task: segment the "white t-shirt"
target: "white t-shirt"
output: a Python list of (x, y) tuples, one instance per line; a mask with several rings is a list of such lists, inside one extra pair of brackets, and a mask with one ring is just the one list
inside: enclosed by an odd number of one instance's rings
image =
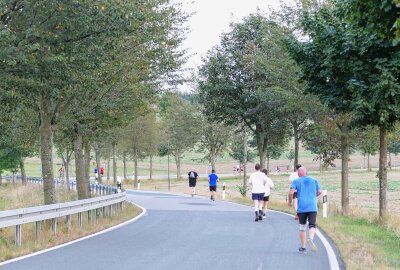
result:
[(252, 183), (252, 193), (265, 193), (265, 184), (267, 181), (267, 177), (263, 172), (257, 171), (250, 175), (249, 182), (251, 185)]
[(291, 173), (289, 177), (289, 181), (292, 183), (295, 179), (299, 178), (297, 171), (292, 173)]
[(265, 186), (265, 192), (264, 197), (269, 196), (271, 191), (271, 188), (275, 187), (274, 186), (272, 179), (271, 180), (268, 176), (267, 179)]

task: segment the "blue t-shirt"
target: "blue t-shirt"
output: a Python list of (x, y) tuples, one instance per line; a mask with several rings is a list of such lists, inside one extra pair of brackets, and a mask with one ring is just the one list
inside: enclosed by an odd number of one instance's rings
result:
[(313, 212), (318, 212), (317, 205), (317, 193), (320, 188), (320, 185), (317, 180), (311, 177), (307, 176), (303, 176), (296, 179), (291, 183), (291, 188), (297, 190), (298, 206), (298, 213)]
[(217, 186), (217, 184), (218, 176), (214, 173), (210, 174), (209, 175), (209, 185), (212, 186)]

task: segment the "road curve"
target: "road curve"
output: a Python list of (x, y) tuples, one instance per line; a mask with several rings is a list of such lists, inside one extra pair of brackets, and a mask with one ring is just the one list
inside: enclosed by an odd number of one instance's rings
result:
[(167, 193), (151, 192), (127, 191), (128, 199), (147, 209), (147, 213), (140, 219), (117, 229), (47, 252), (23, 259), (0, 265), (0, 269), (9, 270), (15, 269), (44, 270), (48, 269), (67, 270), (74, 269), (97, 270), (105, 269), (126, 270), (150, 270), (167, 269), (179, 270), (216, 269), (220, 270), (275, 269), (337, 269), (338, 265), (329, 260), (327, 251), (320, 238), (316, 237), (315, 242), (318, 247), (317, 253), (298, 254), (298, 227), (296, 221), (287, 214), (271, 211), (267, 215), (267, 219), (259, 222), (254, 222), (252, 207), (221, 201), (211, 201), (205, 198), (176, 195)]

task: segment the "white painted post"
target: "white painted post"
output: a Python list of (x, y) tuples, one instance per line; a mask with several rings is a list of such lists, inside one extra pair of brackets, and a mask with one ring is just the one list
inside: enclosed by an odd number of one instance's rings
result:
[(17, 246), (21, 246), (22, 244), (22, 225), (16, 225), (15, 238), (16, 247)]
[(138, 178), (138, 180), (137, 189), (140, 190), (140, 178)]
[(222, 190), (223, 188), (222, 195), (222, 200), (225, 200), (226, 192), (226, 184), (227, 183), (223, 182), (223, 186)]
[(327, 218), (328, 213), (328, 209), (327, 194), (327, 190), (323, 190), (322, 192), (323, 204), (323, 218)]

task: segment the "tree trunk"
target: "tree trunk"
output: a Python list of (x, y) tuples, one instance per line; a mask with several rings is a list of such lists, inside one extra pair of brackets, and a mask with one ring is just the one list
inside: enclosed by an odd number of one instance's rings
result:
[(341, 140), (342, 168), (341, 177), (342, 183), (341, 192), (342, 210), (342, 214), (346, 216), (349, 214), (349, 192), (348, 173), (349, 151), (350, 146), (349, 141), (349, 132), (348, 127), (349, 126), (345, 125), (341, 128), (342, 135), (341, 133)]
[(297, 128), (294, 128), (294, 163), (293, 170), (296, 171), (296, 166), (297, 166), (299, 162), (298, 163), (299, 157), (299, 145), (300, 139), (298, 135), (298, 131)]
[(22, 181), (22, 185), (26, 185), (27, 183), (25, 168), (24, 162), (24, 158), (21, 157), (19, 163), (20, 163), (21, 177)]
[(90, 152), (91, 148), (89, 142), (86, 140), (84, 140), (84, 162), (85, 168), (84, 166), (85, 172), (85, 179), (86, 179), (89, 186), (89, 191), (90, 189), (90, 160), (91, 162)]
[(153, 155), (150, 155), (150, 166), (149, 179), (152, 180), (153, 178)]
[(181, 152), (177, 151), (175, 153), (175, 159), (177, 170), (177, 180), (181, 180), (181, 176), (180, 178), (181, 172), (181, 160), (180, 153)]
[(117, 172), (117, 167), (116, 150), (116, 144), (114, 143), (112, 143), (112, 147), (113, 163), (113, 178), (114, 184), (116, 184)]
[(66, 158), (62, 158), (63, 162), (63, 164), (65, 171), (65, 176), (67, 188), (68, 192), (70, 189), (69, 173), (70, 159), (70, 154), (68, 149), (66, 155), (67, 156)]
[(243, 132), (243, 152), (244, 156), (243, 169), (243, 183), (244, 191), (243, 196), (246, 196), (247, 186), (247, 167), (248, 153), (247, 136), (245, 129)]
[(216, 156), (215, 149), (212, 149), (212, 151), (210, 151), (210, 157), (211, 169), (214, 170), (216, 169)]
[(265, 133), (262, 129), (261, 125), (257, 125), (256, 128), (256, 135), (257, 145), (260, 161), (261, 170), (265, 168), (266, 160), (266, 151), (267, 139)]
[(109, 182), (110, 178), (110, 159), (108, 159), (107, 162), (107, 179)]
[(137, 188), (138, 186), (138, 161), (139, 163), (138, 155), (138, 151), (135, 146), (134, 148), (133, 146), (133, 172), (134, 170), (133, 179), (134, 179), (133, 184), (134, 188)]
[(132, 150), (134, 151), (134, 188), (137, 189), (138, 185), (138, 164), (137, 149)]
[(95, 152), (96, 164), (98, 175), (98, 182), (101, 183), (102, 183), (101, 166), (101, 152), (100, 147), (96, 146), (94, 148)]
[(383, 219), (387, 217), (387, 131), (384, 127), (380, 127), (380, 142), (379, 165), (379, 182), (380, 186), (379, 193), (379, 217)]
[(50, 98), (41, 97), (40, 102), (40, 108), (41, 112), (40, 115), (41, 119), (40, 130), (41, 156), (42, 175), (43, 179), (44, 203), (47, 204), (52, 204), (56, 203), (56, 197), (54, 181), (53, 166), (53, 131), (51, 111), (51, 103)]
[(168, 161), (168, 170), (167, 168), (168, 172), (168, 191), (170, 191), (170, 183), (171, 185), (170, 176), (170, 154), (168, 151), (167, 163)]
[(127, 179), (127, 169), (126, 154), (127, 156), (126, 152), (123, 152), (123, 163), (124, 169), (123, 167), (124, 175), (124, 179)]
[(85, 168), (85, 164), (83, 152), (83, 140), (82, 135), (77, 135), (74, 142), (75, 167), (76, 182), (78, 194), (78, 199), (85, 199), (89, 198), (89, 191), (88, 186), (89, 188), (88, 178), (86, 181)]
[(371, 169), (370, 160), (370, 155), (368, 152), (367, 159), (367, 163), (368, 171), (369, 171), (373, 170)]

